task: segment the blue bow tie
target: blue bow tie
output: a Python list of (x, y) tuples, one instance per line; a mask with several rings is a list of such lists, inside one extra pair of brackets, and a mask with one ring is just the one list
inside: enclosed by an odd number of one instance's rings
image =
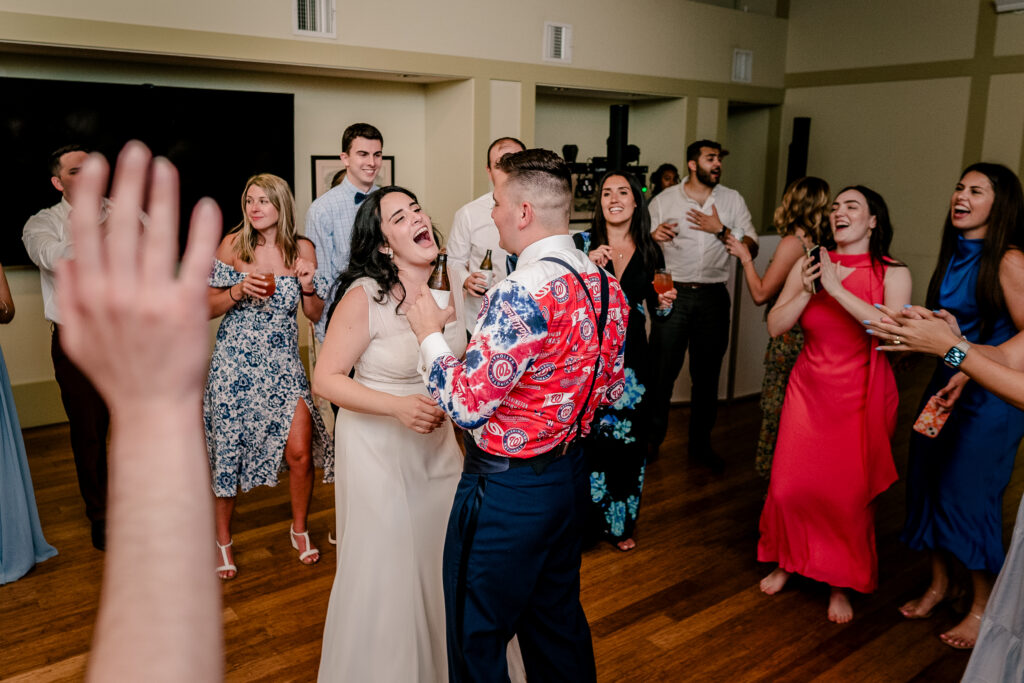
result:
[(354, 196), (355, 204), (357, 206), (365, 200), (368, 195), (364, 193), (357, 191)]

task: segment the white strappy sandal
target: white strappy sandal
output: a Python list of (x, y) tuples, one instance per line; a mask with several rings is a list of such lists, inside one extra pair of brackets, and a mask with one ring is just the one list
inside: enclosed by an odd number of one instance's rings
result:
[[(300, 550), (297, 540), (300, 537), (304, 539), (307, 550), (300, 552), (299, 559), (302, 564), (309, 565), (315, 565), (319, 560), (319, 556), (320, 552), (317, 548), (313, 547), (309, 537), (308, 530), (304, 532), (298, 533), (294, 531), (293, 526), (290, 526), (290, 538), (292, 546), (295, 550)], [(317, 555), (317, 559), (311, 562), (305, 560), (314, 555)]]
[[(215, 542), (220, 552), (222, 565), (216, 568), (215, 570), (220, 578), (225, 581), (234, 579), (237, 575), (237, 566), (230, 561), (226, 550), (233, 545), (233, 538), (228, 544), (222, 545), (216, 541)], [(225, 577), (220, 575), (221, 572), (226, 572), (228, 571), (235, 572), (230, 576)]]

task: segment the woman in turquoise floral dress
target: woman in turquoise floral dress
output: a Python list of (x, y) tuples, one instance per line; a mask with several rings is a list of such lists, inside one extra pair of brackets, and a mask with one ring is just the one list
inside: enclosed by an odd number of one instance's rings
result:
[(647, 453), (648, 403), (645, 396), (649, 370), (645, 309), (650, 308), (655, 314), (668, 312), (676, 295), (674, 288), (659, 296), (652, 286), (655, 270), (665, 267), (663, 254), (650, 235), (650, 220), (637, 179), (627, 173), (614, 171), (605, 175), (597, 185), (600, 205), (590, 229), (574, 236), (578, 248), (586, 252), (592, 261), (617, 276), (630, 307), (624, 354), (626, 384), (624, 393), (615, 404), (597, 411), (584, 450), (590, 472), (592, 505), (586, 536), (591, 544), (604, 537), (624, 552), (636, 547), (634, 535), (643, 486)]
[(217, 574), (226, 581), (236, 576), (230, 527), (238, 488), (244, 492), (260, 485), (276, 486), (279, 471), (288, 467), (292, 517), (289, 539), (304, 565), (318, 562), (320, 552), (312, 545), (306, 526), (313, 485), (314, 466), (324, 468), (324, 482), (333, 480), (333, 445), (313, 401), (298, 351), (297, 309), (301, 300), (304, 315), (316, 322), (323, 313), (325, 282), (314, 283), (316, 256), (312, 242), (296, 236), (292, 194), (285, 180), (271, 174), (262, 174), (249, 178), (242, 196), (243, 221), (220, 243), (210, 281), (210, 317), (225, 316), (219, 328), (204, 397), (204, 416), (215, 498), (217, 542), (220, 558)]

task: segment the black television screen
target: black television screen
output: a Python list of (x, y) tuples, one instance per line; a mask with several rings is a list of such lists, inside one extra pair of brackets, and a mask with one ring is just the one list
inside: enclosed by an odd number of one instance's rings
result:
[(294, 188), (294, 96), (290, 94), (55, 80), (0, 78), (0, 183), (14, 203), (0, 232), (0, 264), (7, 265), (31, 264), (20, 240), (25, 221), (33, 214), (60, 201), (60, 193), (51, 185), (48, 158), (54, 149), (77, 142), (102, 153), (112, 162), (125, 142), (134, 138), (145, 142), (155, 154), (168, 157), (179, 169), (181, 180), (181, 246), (195, 201), (206, 195), (218, 201), (224, 216), (225, 230), (241, 221), (241, 194), (248, 177), (265, 171), (283, 177)]

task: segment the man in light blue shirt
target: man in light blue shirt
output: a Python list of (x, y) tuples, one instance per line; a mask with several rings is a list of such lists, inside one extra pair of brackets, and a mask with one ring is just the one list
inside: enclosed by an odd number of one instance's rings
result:
[[(376, 127), (365, 123), (355, 123), (344, 131), (340, 157), (347, 171), (341, 183), (314, 201), (306, 214), (305, 235), (313, 242), (316, 249), (318, 265), (318, 291), (329, 308), (338, 294), (335, 290), (338, 277), (348, 266), (350, 254), (352, 228), (359, 205), (367, 195), (378, 189), (374, 182), (382, 163), (382, 135)], [(315, 325), (316, 340), (322, 342), (325, 335), (328, 315), (323, 315)]]

